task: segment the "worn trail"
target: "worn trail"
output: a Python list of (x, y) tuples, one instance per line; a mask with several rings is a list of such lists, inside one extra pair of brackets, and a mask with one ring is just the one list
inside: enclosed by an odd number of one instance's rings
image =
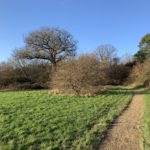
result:
[(132, 101), (129, 106), (117, 120), (113, 124), (111, 129), (109, 130), (107, 135), (100, 147), (99, 149), (102, 150), (140, 150), (139, 135), (139, 127), (140, 115), (143, 105), (143, 95), (139, 93), (135, 93), (135, 94), (133, 97)]

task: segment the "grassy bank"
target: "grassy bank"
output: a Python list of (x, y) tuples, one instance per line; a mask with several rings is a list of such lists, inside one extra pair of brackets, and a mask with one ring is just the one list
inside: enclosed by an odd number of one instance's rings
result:
[(150, 92), (145, 92), (144, 99), (144, 109), (142, 115), (141, 130), (141, 139), (142, 149), (145, 150), (150, 150)]

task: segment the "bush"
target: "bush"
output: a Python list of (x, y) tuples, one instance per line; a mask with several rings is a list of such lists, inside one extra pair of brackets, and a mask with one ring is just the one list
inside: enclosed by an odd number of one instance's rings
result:
[(93, 95), (98, 92), (101, 87), (101, 86), (105, 80), (104, 79), (105, 77), (103, 72), (99, 70), (101, 69), (100, 64), (93, 56), (84, 55), (86, 56), (82, 56), (77, 59), (69, 60), (71, 61), (64, 62), (58, 65), (56, 72), (54, 74), (52, 83), (53, 87), (54, 90), (62, 94), (84, 95)]
[(130, 75), (130, 82), (135, 84), (136, 86), (141, 85), (145, 86), (146, 87), (150, 87), (150, 68), (149, 66), (150, 62), (150, 58), (146, 59), (143, 63), (139, 63), (135, 65)]
[(124, 66), (126, 65), (120, 64), (111, 64), (109, 70), (108, 68), (109, 83), (109, 84), (114, 85), (122, 85), (127, 79), (129, 75), (130, 69), (129, 71), (129, 67)]
[(39, 89), (48, 88), (49, 86), (49, 82), (51, 75), (51, 68), (50, 64), (46, 63), (38, 62), (25, 63), (24, 65), (17, 64), (17, 65), (11, 62), (7, 62), (5, 63), (1, 63), (0, 66), (0, 89), (10, 89), (8, 88), (15, 89)]

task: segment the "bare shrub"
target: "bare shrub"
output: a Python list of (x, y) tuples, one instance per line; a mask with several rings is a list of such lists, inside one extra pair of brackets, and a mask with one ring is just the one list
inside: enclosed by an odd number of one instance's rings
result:
[(146, 60), (143, 65), (144, 66), (143, 69), (143, 75), (144, 85), (148, 87), (150, 87), (150, 58), (146, 59)]
[(129, 75), (129, 73), (130, 71), (128, 67), (123, 64), (111, 64), (108, 70), (108, 74), (109, 82), (110, 85), (122, 85), (127, 79)]
[(13, 79), (14, 74), (13, 71), (13, 67), (10, 62), (4, 62), (0, 64), (0, 88), (3, 88), (8, 86), (13, 83), (14, 77)]
[(144, 64), (140, 63), (139, 63), (137, 64), (133, 67), (133, 68), (129, 77), (129, 83), (134, 85), (135, 86), (143, 85), (144, 83)]
[(132, 70), (130, 77), (130, 82), (136, 85), (136, 86), (140, 86), (142, 85), (148, 87), (150, 87), (150, 66), (149, 68), (150, 62), (150, 57), (148, 58), (142, 63), (140, 63), (136, 64)]
[(54, 89), (58, 89), (61, 94), (65, 94), (84, 95), (89, 95), (89, 96), (93, 95), (97, 92), (98, 92), (100, 85), (103, 84), (105, 78), (103, 72), (100, 72), (100, 65), (98, 61), (92, 56), (84, 55), (85, 56), (81, 56), (77, 59), (74, 59), (70, 61), (64, 62), (60, 64), (59, 65), (56, 72), (54, 73), (53, 80), (52, 84)]
[(27, 62), (20, 60), (21, 61), (12, 60), (4, 63), (2, 63), (0, 65), (0, 89), (39, 89), (48, 88), (49, 86), (49, 81), (51, 77), (51, 71), (50, 64), (44, 62), (30, 61), (32, 62), (27, 61)]

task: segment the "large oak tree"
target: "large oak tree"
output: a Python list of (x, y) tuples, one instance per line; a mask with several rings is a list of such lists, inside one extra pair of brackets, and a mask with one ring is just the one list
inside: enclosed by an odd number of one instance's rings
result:
[(74, 40), (72, 35), (66, 31), (62, 29), (56, 28), (42, 28), (42, 29), (32, 32), (25, 38), (24, 43), (25, 41), (25, 45), (23, 48), (16, 50), (15, 49), (14, 56), (20, 59), (37, 59), (46, 60), (50, 62), (55, 69), (57, 64), (57, 63), (62, 60), (66, 58), (71, 56), (75, 56), (76, 52), (76, 41)]

